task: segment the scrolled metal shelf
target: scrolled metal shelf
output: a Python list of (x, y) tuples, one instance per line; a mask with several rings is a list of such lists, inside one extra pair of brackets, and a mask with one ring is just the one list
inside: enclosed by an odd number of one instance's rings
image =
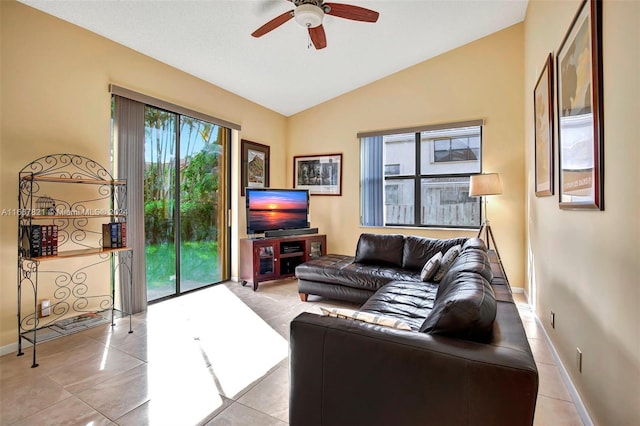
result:
[(27, 175), (20, 178), (26, 181), (51, 182), (56, 183), (68, 183), (81, 184), (104, 185), (125, 185), (127, 181), (121, 180), (109, 180), (89, 179), (83, 178), (65, 177), (43, 176), (31, 175)]
[(105, 168), (95, 161), (86, 157), (75, 154), (54, 154), (41, 157), (31, 162), (20, 171), (20, 179), (27, 181), (60, 181), (74, 183), (105, 184), (105, 182), (113, 183), (124, 184), (124, 181), (116, 181), (109, 172)]
[[(18, 234), (18, 355), (23, 355), (22, 339), (33, 344), (33, 367), (37, 367), (36, 348), (39, 343), (91, 327), (90, 323), (114, 323), (114, 315), (129, 317), (129, 333), (133, 333), (131, 314), (115, 308), (116, 285), (129, 286), (129, 300), (133, 299), (132, 247), (102, 248), (104, 233), (95, 219), (102, 219), (102, 223), (127, 222), (127, 183), (125, 179), (114, 179), (110, 172), (94, 160), (75, 154), (53, 154), (37, 158), (19, 171), (18, 178), (18, 205), (16, 210)], [(57, 238), (57, 255), (30, 257), (30, 253), (38, 244), (31, 239), (37, 230), (46, 228), (48, 239), (39, 246), (50, 248)], [(110, 269), (108, 294), (103, 293), (107, 290), (99, 284), (105, 275), (101, 265)], [(51, 300), (49, 313), (43, 317), (39, 303), (43, 299)], [(58, 262), (54, 261), (91, 256), (96, 259), (73, 262)], [(78, 184), (86, 187), (71, 191), (59, 184)], [(74, 320), (87, 321), (76, 328)], [(45, 290), (47, 294), (39, 294), (39, 287)], [(69, 320), (75, 325), (63, 327)], [(71, 271), (74, 265), (83, 267)], [(95, 314), (105, 317), (104, 321)]]
[(92, 248), (73, 250), (61, 251), (55, 256), (42, 256), (29, 258), (29, 260), (41, 262), (43, 261), (47, 261), (72, 258), (89, 256), (105, 254), (109, 254), (115, 252), (129, 251), (134, 250), (130, 247), (123, 247), (121, 248)]
[(94, 218), (110, 218), (114, 217), (119, 218), (126, 218), (126, 214), (71, 214), (69, 215), (43, 215), (25, 216), (21, 217), (26, 220), (42, 220), (65, 219), (69, 220), (83, 218), (87, 219)]

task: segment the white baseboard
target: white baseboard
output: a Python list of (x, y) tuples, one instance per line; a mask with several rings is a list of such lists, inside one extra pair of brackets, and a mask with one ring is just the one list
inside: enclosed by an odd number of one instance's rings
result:
[[(538, 325), (544, 336), (544, 338), (549, 348), (556, 365), (562, 378), (573, 401), (579, 416), (584, 426), (593, 426), (593, 423), (580, 396), (560, 358), (547, 332), (542, 323), (534, 311), (532, 309), (532, 313)], [(522, 289), (527, 302), (530, 307), (530, 299), (528, 293)]]
[[(0, 356), (2, 356), (7, 355), (12, 353), (16, 355), (17, 355), (18, 349), (18, 344), (19, 343), (16, 342), (0, 347)], [(25, 340), (23, 340), (23, 344), (22, 345), (23, 349), (31, 347), (32, 345), (31, 343)]]
[(573, 401), (579, 416), (585, 426), (592, 426), (594, 425), (582, 400), (558, 354), (542, 323), (535, 313), (533, 312), (536, 321), (544, 336), (546, 342), (551, 352), (557, 367), (570, 395)]

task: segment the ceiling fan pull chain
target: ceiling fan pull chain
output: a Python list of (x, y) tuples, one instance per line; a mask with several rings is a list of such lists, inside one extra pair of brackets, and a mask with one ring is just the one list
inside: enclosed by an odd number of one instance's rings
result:
[(312, 44), (310, 36), (309, 28), (310, 26), (311, 25), (307, 24), (307, 28), (308, 44), (307, 48), (310, 49)]

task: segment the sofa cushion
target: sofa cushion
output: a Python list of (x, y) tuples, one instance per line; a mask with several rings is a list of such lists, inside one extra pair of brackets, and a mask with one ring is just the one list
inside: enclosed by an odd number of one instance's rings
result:
[(469, 238), (462, 246), (462, 251), (464, 251), (468, 249), (475, 249), (483, 251), (487, 251), (487, 249), (486, 245), (482, 239), (475, 237), (471, 238)]
[(486, 341), (490, 336), (497, 309), (495, 297), (488, 282), (479, 274), (468, 272), (458, 272), (455, 279), (441, 295), (437, 295), (433, 308), (421, 327), (420, 331), (432, 334), (437, 334), (477, 341)]
[(392, 266), (401, 267), (402, 263), (404, 243), (404, 236), (399, 234), (374, 234), (362, 233), (358, 242), (356, 251), (355, 262), (366, 264)]
[(380, 289), (365, 302), (360, 308), (360, 310), (388, 317), (399, 319), (405, 322), (414, 330), (418, 331), (421, 327), (434, 305), (438, 286), (434, 283), (415, 281), (394, 281), (387, 284)]
[(338, 308), (328, 308), (320, 307), (323, 314), (328, 316), (353, 320), (365, 322), (372, 324), (395, 328), (397, 329), (410, 331), (411, 327), (401, 320), (371, 313), (348, 309)]
[(399, 267), (370, 265), (355, 262), (352, 256), (330, 254), (307, 262), (296, 267), (295, 274), (298, 279), (345, 286), (374, 292), (389, 282), (396, 280), (420, 281), (420, 271), (416, 272), (405, 270)]
[(422, 269), (420, 276), (421, 280), (425, 282), (431, 280), (438, 270), (442, 259), (442, 253), (438, 252), (430, 259), (426, 262)]
[(433, 280), (437, 282), (441, 280), (445, 275), (456, 259), (460, 252), (461, 246), (457, 245), (452, 247), (444, 254), (442, 259), (440, 263), (440, 266), (437, 272), (433, 278)]
[(488, 256), (486, 251), (475, 249), (468, 249), (461, 252), (456, 258), (444, 276), (439, 282), (438, 294), (441, 294), (456, 277), (458, 272), (471, 272), (480, 274), (487, 282), (491, 283), (493, 279), (493, 274)]
[(465, 244), (468, 238), (437, 239), (414, 236), (406, 236), (403, 251), (402, 267), (409, 270), (420, 271), (427, 261), (438, 252), (445, 253), (453, 246)]

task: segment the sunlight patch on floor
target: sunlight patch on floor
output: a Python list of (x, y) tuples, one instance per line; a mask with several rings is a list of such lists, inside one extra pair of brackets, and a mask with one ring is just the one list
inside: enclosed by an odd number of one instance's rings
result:
[(105, 346), (102, 357), (99, 369), (101, 371), (105, 369), (107, 362), (109, 351), (111, 340), (112, 335), (113, 334), (109, 333), (107, 339), (106, 343), (105, 341)]
[[(171, 424), (171, 412), (181, 412), (181, 422), (200, 421), (224, 402), (218, 394), (233, 398), (272, 369), (288, 355), (288, 342), (265, 322), (226, 287), (221, 285), (149, 306), (147, 314), (147, 341), (149, 402), (149, 418), (153, 424), (157, 422)], [(184, 419), (185, 413), (189, 413), (190, 419)]]

